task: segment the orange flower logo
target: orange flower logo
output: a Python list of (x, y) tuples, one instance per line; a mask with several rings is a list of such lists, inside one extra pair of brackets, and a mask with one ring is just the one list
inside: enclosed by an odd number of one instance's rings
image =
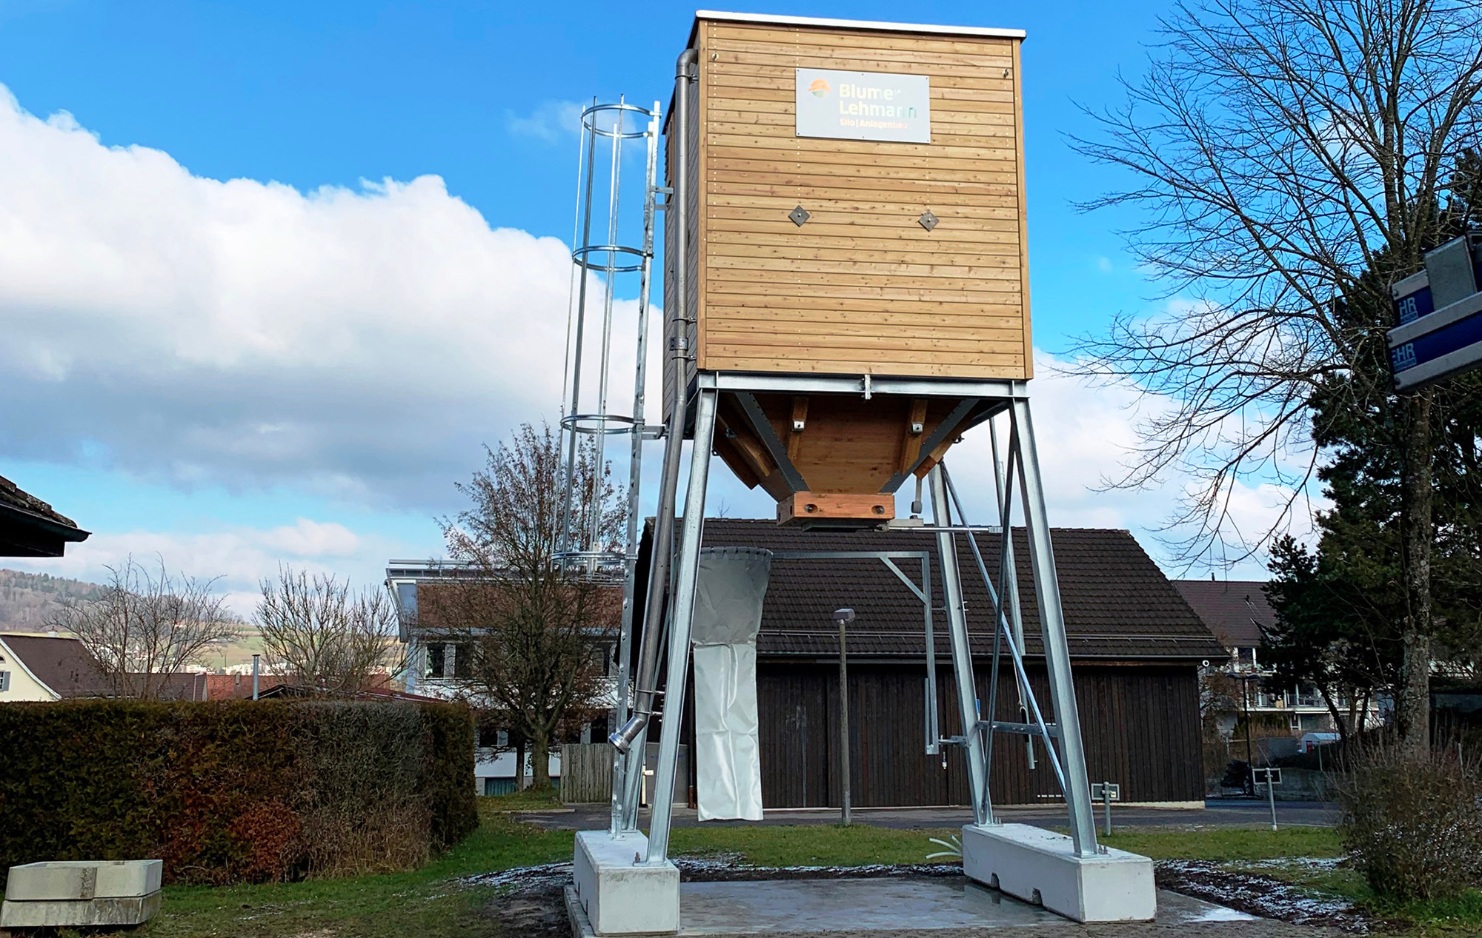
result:
[(830, 90), (830, 86), (826, 80), (820, 78), (812, 81), (808, 90), (816, 97), (821, 98), (826, 96)]

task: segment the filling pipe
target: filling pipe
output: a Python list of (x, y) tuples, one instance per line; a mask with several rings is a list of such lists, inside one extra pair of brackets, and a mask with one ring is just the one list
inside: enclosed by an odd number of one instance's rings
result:
[[(677, 488), (685, 426), (689, 350), (687, 346), (688, 326), (692, 318), (687, 310), (689, 241), (688, 236), (690, 178), (689, 167), (690, 86), (696, 81), (697, 49), (686, 49), (677, 60), (674, 92), (675, 184), (665, 211), (676, 211), (676, 243), (670, 255), (675, 257), (676, 309), (667, 312), (669, 365), (676, 394), (665, 428), (666, 447), (662, 471), (642, 629), (642, 643), (636, 679), (634, 710), (627, 722), (608, 737), (610, 742), (628, 761), (629, 799), (636, 795), (634, 766), (641, 766), (647, 725), (654, 711), (658, 664), (673, 554)], [(626, 806), (623, 828), (631, 828), (636, 822), (636, 803)], [(637, 744), (638, 751), (636, 763), (630, 751)]]

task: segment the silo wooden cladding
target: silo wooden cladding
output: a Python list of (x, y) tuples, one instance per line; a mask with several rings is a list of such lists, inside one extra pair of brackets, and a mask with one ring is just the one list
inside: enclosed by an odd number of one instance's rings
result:
[[(695, 193), (698, 206), (692, 280), (697, 292), (696, 365), (700, 370), (1024, 380), (1032, 373), (1024, 226), (1018, 38), (709, 19), (701, 13), (693, 40), (699, 52)], [(802, 137), (796, 133), (795, 78), (797, 68), (924, 75), (930, 83), (930, 143), (908, 143)], [(787, 214), (800, 204), (811, 217), (800, 227)], [(928, 210), (940, 220), (930, 232), (918, 220)]]

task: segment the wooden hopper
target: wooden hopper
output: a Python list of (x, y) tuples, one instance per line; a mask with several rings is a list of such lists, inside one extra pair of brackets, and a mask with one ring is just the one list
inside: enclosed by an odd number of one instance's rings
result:
[[(689, 256), (676, 257), (678, 212), (666, 211), (666, 309), (679, 309), (674, 273), (682, 261), (688, 274), (690, 371), (683, 390), (666, 381), (666, 413), (680, 392), (691, 396), (701, 380), (739, 389), (721, 394), (715, 451), (743, 482), (775, 496), (780, 522), (876, 523), (893, 517), (893, 494), (904, 481), (928, 471), (963, 430), (990, 415), (996, 404), (984, 387), (1027, 380), (1032, 366), (1024, 214), (1019, 31), (915, 26), (700, 12), (689, 43), (698, 53), (698, 78), (690, 94)], [(676, 139), (669, 133), (668, 180), (674, 186)]]

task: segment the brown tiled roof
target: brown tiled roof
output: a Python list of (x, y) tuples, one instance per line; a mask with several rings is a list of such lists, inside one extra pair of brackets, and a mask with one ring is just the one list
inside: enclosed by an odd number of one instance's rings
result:
[[(1223, 656), (1222, 648), (1128, 531), (1095, 529), (1052, 529), (1052, 538), (1071, 655), (1077, 658), (1198, 660)], [(882, 658), (923, 657), (925, 649), (922, 604), (878, 559), (818, 560), (777, 559), (773, 564), (757, 649), (760, 655), (813, 657), (837, 654), (837, 629), (830, 616), (836, 608), (852, 607), (858, 616), (848, 629), (849, 654)], [(754, 546), (776, 551), (931, 551), (934, 606), (943, 606), (940, 567), (935, 558), (936, 534), (906, 530), (846, 532), (810, 531), (781, 527), (770, 521), (715, 519), (706, 521), (704, 546)], [(991, 602), (965, 537), (959, 536), (957, 552), (963, 578), (974, 655), (989, 655), (992, 648)], [(1024, 615), (1027, 655), (1041, 656), (1037, 604), (1028, 559), (1028, 543), (1023, 529), (1014, 529), (1014, 549)], [(999, 562), (999, 534), (977, 534), (986, 565), (995, 576)], [(937, 651), (948, 654), (946, 619), (939, 611), (934, 618)], [(919, 560), (904, 560), (896, 563), (919, 583)]]
[(49, 504), (31, 495), (6, 478), (0, 476), (0, 556), (60, 556), (64, 543), (81, 541), (89, 537), (89, 532), (81, 530), (73, 521), (54, 510)]
[[(35, 677), (63, 698), (114, 697), (114, 690), (109, 681), (97, 671), (82, 642), (75, 638), (56, 636), (43, 636), (9, 633), (0, 636), (1, 640)], [(205, 700), (207, 674), (180, 672), (163, 675), (159, 695), (161, 699), (190, 700)]]
[(1276, 614), (1268, 602), (1264, 591), (1265, 583), (1257, 581), (1232, 581), (1178, 580), (1173, 582), (1188, 603), (1227, 649), (1260, 646), (1262, 638), (1261, 628), (1274, 626)]
[(31, 674), (63, 698), (101, 696), (108, 695), (108, 684), (94, 667), (90, 656), (81, 642), (75, 638), (12, 634), (7, 634), (0, 637)]

